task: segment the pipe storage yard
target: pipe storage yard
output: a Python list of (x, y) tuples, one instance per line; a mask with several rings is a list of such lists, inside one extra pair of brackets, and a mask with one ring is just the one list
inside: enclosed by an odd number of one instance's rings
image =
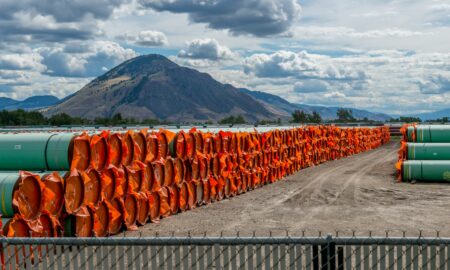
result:
[(214, 202), (233, 197), (267, 184), (276, 182), (305, 168), (378, 148), (390, 140), (389, 127), (360, 127), (342, 128), (330, 126), (303, 126), (294, 128), (277, 129), (271, 128), (208, 129), (146, 130), (116, 130), (90, 131), (69, 130), (65, 132), (24, 130), (0, 134), (0, 188), (3, 234), (8, 237), (76, 236), (82, 237), (114, 235), (123, 230), (137, 230), (139, 226)]
[(404, 125), (401, 130), (403, 137), (398, 155), (399, 155), (398, 161), (396, 165), (399, 180), (407, 182), (416, 181), (425, 181), (450, 182), (450, 126), (444, 125)]

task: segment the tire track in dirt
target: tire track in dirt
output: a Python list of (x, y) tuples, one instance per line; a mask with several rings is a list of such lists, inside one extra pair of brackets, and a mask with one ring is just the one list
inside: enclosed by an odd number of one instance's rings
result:
[[(384, 149), (374, 154), (378, 157), (374, 160), (367, 159), (375, 155), (366, 156), (364, 160), (364, 164), (356, 163), (352, 165), (353, 168), (357, 167), (360, 169), (355, 171), (342, 185), (343, 186), (339, 190), (331, 200), (327, 200), (326, 204), (331, 205), (335, 204), (339, 199), (343, 198), (346, 202), (342, 204), (356, 206), (357, 203), (358, 187), (361, 181), (364, 181), (364, 177), (367, 173), (371, 171), (380, 164), (385, 162), (386, 156), (390, 156), (398, 150), (390, 150)], [(307, 214), (303, 216), (303, 221), (299, 222), (299, 226), (303, 226), (307, 223), (309, 219), (314, 218), (318, 215), (320, 215), (320, 208), (312, 208)], [(315, 193), (319, 193), (323, 192), (322, 185), (318, 189), (314, 190)], [(369, 165), (365, 164), (367, 163), (372, 163)], [(382, 154), (386, 153), (386, 155)]]
[[(240, 224), (257, 216), (263, 216), (268, 213), (274, 212), (285, 204), (294, 203), (300, 203), (307, 198), (316, 198), (320, 196), (330, 183), (328, 182), (336, 180), (332, 177), (335, 175), (341, 175), (350, 169), (363, 168), (360, 163), (373, 158), (379, 156), (378, 159), (384, 158), (383, 154), (386, 150), (380, 148), (367, 152), (361, 153), (357, 155), (333, 161), (326, 162), (316, 166), (305, 169), (306, 170), (312, 170), (313, 174), (307, 177), (310, 181), (305, 183), (298, 181), (289, 182), (284, 179), (274, 184), (274, 186), (279, 185), (280, 188), (290, 187), (296, 185), (300, 185), (290, 190), (286, 193), (280, 193), (279, 196), (272, 196), (265, 201), (264, 206), (257, 209), (245, 209), (239, 214), (240, 218), (226, 225), (227, 229), (233, 228)], [(372, 169), (372, 167), (359, 171), (349, 178), (343, 183), (344, 188), (335, 194), (334, 198), (331, 198), (332, 202), (336, 201), (341, 193), (356, 179)], [(330, 163), (341, 163), (335, 167)], [(324, 172), (321, 167), (328, 166), (330, 168), (326, 168)], [(350, 159), (356, 161), (349, 165)], [(265, 197), (271, 194), (261, 194)], [(311, 212), (306, 215), (315, 214)], [(314, 173), (314, 170), (321, 172)], [(331, 183), (335, 185), (337, 183)]]
[(317, 235), (317, 231), (333, 233), (337, 230), (348, 236), (353, 229), (365, 236), (370, 229), (376, 236), (384, 236), (386, 228), (398, 232), (406, 230), (409, 236), (417, 236), (418, 229), (427, 229), (435, 234), (435, 230), (440, 230), (443, 235), (450, 236), (450, 229), (447, 225), (450, 214), (450, 184), (419, 184), (397, 183), (394, 175), (395, 169), (396, 154), (399, 144), (394, 141), (377, 149), (350, 157), (328, 162), (302, 170), (280, 181), (230, 199), (203, 206), (162, 220), (157, 224), (153, 223), (140, 228), (139, 232), (126, 232), (130, 236), (139, 236), (140, 231), (145, 236), (150, 236), (155, 234), (168, 235), (173, 231), (176, 235), (185, 236), (189, 230), (192, 235), (200, 236), (205, 232), (212, 236), (224, 231), (224, 235), (235, 235), (237, 230), (243, 235), (252, 235), (253, 230), (259, 235), (268, 235), (269, 231), (283, 233), (287, 229), (294, 235), (300, 235), (301, 230), (306, 230), (310, 236)]

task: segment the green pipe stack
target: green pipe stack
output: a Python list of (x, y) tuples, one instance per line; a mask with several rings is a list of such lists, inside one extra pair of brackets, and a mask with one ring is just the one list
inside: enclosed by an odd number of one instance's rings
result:
[(450, 125), (405, 125), (402, 129), (403, 139), (399, 153), (399, 161), (397, 164), (397, 168), (402, 181), (407, 182), (415, 181), (432, 182), (450, 182)]
[[(35, 132), (33, 133), (0, 133), (0, 214), (4, 227), (11, 218), (16, 217), (16, 220), (30, 220), (45, 219), (47, 214), (58, 215), (61, 209), (52, 209), (57, 206), (49, 205), (45, 205), (44, 195), (56, 185), (63, 184), (53, 182), (49, 184), (49, 188), (44, 180), (48, 174), (53, 171), (69, 171), (73, 165), (72, 161), (76, 155), (85, 156), (85, 159), (79, 158), (77, 169), (84, 169), (88, 165), (90, 160), (89, 141), (78, 139), (80, 134), (76, 133), (57, 133)], [(62, 194), (55, 194), (55, 199), (59, 198), (59, 202), (53, 202), (54, 205), (62, 205), (63, 199)], [(20, 226), (19, 222), (14, 226)], [(48, 213), (52, 211), (55, 213)]]
[(52, 171), (61, 170), (66, 170), (70, 169), (71, 158), (71, 145), (75, 136), (73, 133), (21, 133), (13, 134), (10, 133), (6, 134), (0, 134), (0, 170), (24, 170), (31, 171), (48, 170)]

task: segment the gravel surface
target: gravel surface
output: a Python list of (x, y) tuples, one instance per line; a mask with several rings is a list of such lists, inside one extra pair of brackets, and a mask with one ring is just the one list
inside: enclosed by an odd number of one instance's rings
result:
[(394, 166), (396, 161), (399, 145), (398, 141), (394, 141), (378, 149), (350, 157), (325, 163), (321, 165), (305, 169), (278, 182), (246, 193), (236, 197), (197, 208), (162, 220), (157, 224), (150, 223), (134, 232), (126, 232), (126, 236), (154, 236), (155, 234), (168, 236), (173, 233), (178, 236), (199, 236), (205, 233), (209, 236), (234, 235), (239, 231), (241, 236), (250, 236), (254, 233), (258, 236), (285, 235), (288, 230), (290, 235), (300, 236), (302, 235), (315, 236), (328, 233), (351, 236), (354, 232), (360, 236), (385, 236), (387, 231), (391, 235), (402, 236), (404, 231), (407, 236), (419, 236), (419, 230), (423, 230), (422, 236), (436, 236), (436, 231), (440, 231), (440, 236), (450, 237), (450, 184), (419, 184), (397, 183)]

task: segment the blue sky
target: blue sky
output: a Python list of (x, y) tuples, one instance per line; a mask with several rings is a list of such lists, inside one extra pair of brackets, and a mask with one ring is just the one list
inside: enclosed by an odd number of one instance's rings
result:
[(450, 0), (444, 0), (304, 0), (88, 0), (58, 1), (0, 0), (0, 96), (22, 99), (32, 95), (50, 94), (63, 97), (80, 89), (89, 81), (125, 60), (145, 53), (159, 53), (182, 65), (205, 71), (221, 82), (279, 95), (293, 102), (332, 106), (346, 106), (394, 114), (405, 114), (450, 108)]

